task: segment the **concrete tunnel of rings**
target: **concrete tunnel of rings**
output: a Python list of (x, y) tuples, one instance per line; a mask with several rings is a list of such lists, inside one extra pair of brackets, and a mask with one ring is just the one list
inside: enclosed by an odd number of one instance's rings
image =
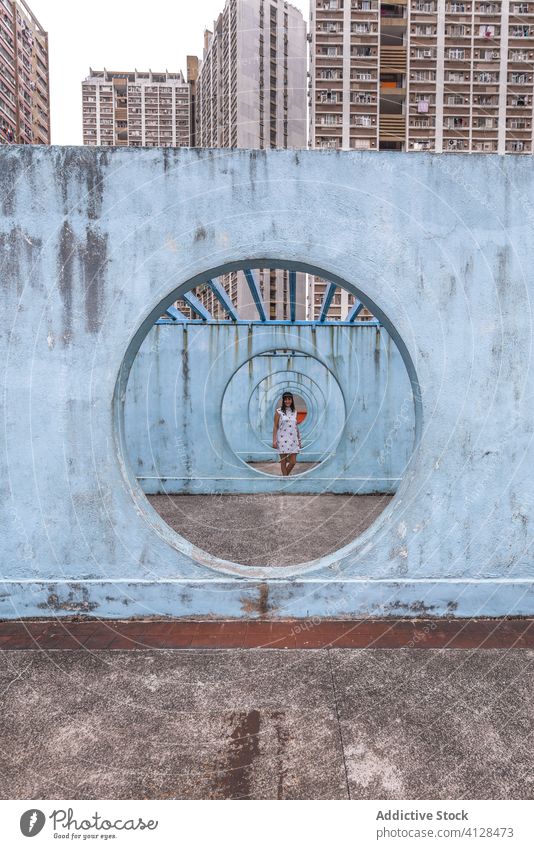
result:
[[(153, 495), (263, 493), (386, 493), (394, 495), (417, 446), (421, 427), (416, 375), (404, 345), (388, 317), (353, 286), (318, 269), (295, 263), (288, 269), (289, 320), (269, 319), (255, 268), (288, 268), (282, 260), (266, 261), (253, 268), (240, 262), (208, 272), (168, 295), (146, 319), (130, 344), (119, 374), (116, 397), (121, 397), (118, 425), (122, 454), (130, 477), (148, 498)], [(302, 400), (307, 415), (301, 426), (303, 449), (293, 476), (283, 480), (275, 470), (279, 459), (272, 446), (272, 416), (286, 388)], [(297, 320), (297, 270), (320, 276), (326, 283), (319, 313), (315, 320)], [(241, 319), (220, 278), (230, 270), (242, 271), (258, 314), (255, 320)], [(341, 320), (328, 320), (329, 309), (339, 287), (355, 294), (354, 303)], [(227, 316), (216, 320), (194, 291), (202, 284), (208, 286)], [(411, 410), (399, 424), (398, 411), (410, 394)], [(188, 316), (175, 305), (179, 300), (188, 305), (194, 318)], [(365, 304), (373, 318), (359, 319)]]

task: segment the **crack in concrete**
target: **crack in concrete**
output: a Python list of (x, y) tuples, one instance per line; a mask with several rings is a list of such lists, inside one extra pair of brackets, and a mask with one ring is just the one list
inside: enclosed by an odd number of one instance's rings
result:
[(331, 659), (330, 649), (326, 650), (332, 685), (338, 730), (345, 777), (345, 781), (347, 793), (347, 797), (350, 801), (351, 796), (348, 772), (345, 755), (345, 747), (340, 719), (339, 706), (334, 674)]

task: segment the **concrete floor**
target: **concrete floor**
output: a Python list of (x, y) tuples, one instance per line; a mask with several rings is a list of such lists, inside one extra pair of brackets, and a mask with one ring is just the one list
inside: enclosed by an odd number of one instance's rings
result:
[(265, 799), (532, 799), (534, 795), (531, 737), (534, 727), (534, 651), (528, 650), (331, 650), (42, 651), (0, 651), (0, 795), (12, 799), (219, 799), (242, 798)]
[(387, 505), (393, 495), (336, 495), (330, 494), (306, 495), (251, 494), (210, 496), (194, 495), (166, 495), (148, 496), (150, 502), (172, 528), (208, 553), (245, 565), (288, 566), (320, 557), (337, 550), (357, 537), (371, 524)]
[[(275, 462), (271, 461), (267, 462), (255, 462), (248, 462), (248, 465), (257, 470), (277, 476), (282, 476), (280, 462)], [(317, 462), (298, 462), (291, 473), (292, 477), (302, 473), (319, 465)]]

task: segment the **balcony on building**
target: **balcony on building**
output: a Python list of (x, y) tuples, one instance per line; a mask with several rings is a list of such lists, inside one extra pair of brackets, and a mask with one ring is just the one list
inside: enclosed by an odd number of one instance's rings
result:
[(381, 33), (383, 34), (386, 32), (394, 35), (400, 30), (405, 30), (407, 22), (406, 13), (406, 3), (380, 3), (380, 11)]

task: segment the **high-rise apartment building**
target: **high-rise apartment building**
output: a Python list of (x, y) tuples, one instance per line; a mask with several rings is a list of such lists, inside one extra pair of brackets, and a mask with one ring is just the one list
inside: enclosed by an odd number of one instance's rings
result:
[(83, 117), (83, 143), (87, 145), (142, 146), (189, 146), (191, 142), (191, 113), (190, 88), (181, 71), (176, 73), (165, 72), (161, 73), (131, 71), (127, 72), (97, 71), (90, 69), (90, 74), (82, 83)]
[(311, 0), (310, 103), (311, 107), (310, 146), (327, 148), (450, 152), (533, 153), (534, 3), (509, 0), (399, 0), (385, 3), (377, 0)]
[(190, 146), (197, 147), (196, 138), (197, 110), (197, 87), (199, 68), (200, 63), (198, 57), (193, 55), (186, 56), (187, 74), (187, 81), (189, 86), (190, 106)]
[[(204, 52), (197, 83), (197, 100), (196, 145), (202, 147), (264, 149), (273, 148), (307, 148), (307, 59), (306, 24), (300, 11), (284, 0), (227, 0), (223, 10), (214, 24), (213, 31), (205, 31)], [(287, 271), (262, 269), (256, 273), (268, 318), (285, 320), (290, 319), (289, 288), (289, 275)], [(247, 319), (257, 319), (256, 309), (244, 272), (235, 272), (224, 276), (222, 281), (241, 317)], [(303, 319), (306, 313), (306, 276), (300, 272), (297, 276), (297, 319)], [(203, 302), (217, 318), (225, 314), (217, 300), (208, 289), (202, 296)]]
[[(397, 0), (388, 3), (377, 0), (311, 0), (310, 21), (310, 147), (319, 148), (453, 152), (533, 153), (534, 3), (503, 0)], [(318, 317), (326, 288), (325, 282), (314, 278), (309, 285), (309, 316)], [(337, 291), (328, 318), (344, 318), (354, 301), (352, 296)], [(364, 310), (359, 318), (369, 318), (371, 314)]]
[(223, 11), (215, 22), (213, 32), (205, 32), (205, 46), (198, 84), (199, 111), (198, 118), (198, 145), (202, 147), (275, 148), (303, 148), (307, 146), (306, 98), (307, 62), (306, 24), (300, 11), (284, 0), (227, 0)]
[(0, 0), (0, 143), (33, 144), (50, 144), (50, 113), (48, 36), (24, 0)]

